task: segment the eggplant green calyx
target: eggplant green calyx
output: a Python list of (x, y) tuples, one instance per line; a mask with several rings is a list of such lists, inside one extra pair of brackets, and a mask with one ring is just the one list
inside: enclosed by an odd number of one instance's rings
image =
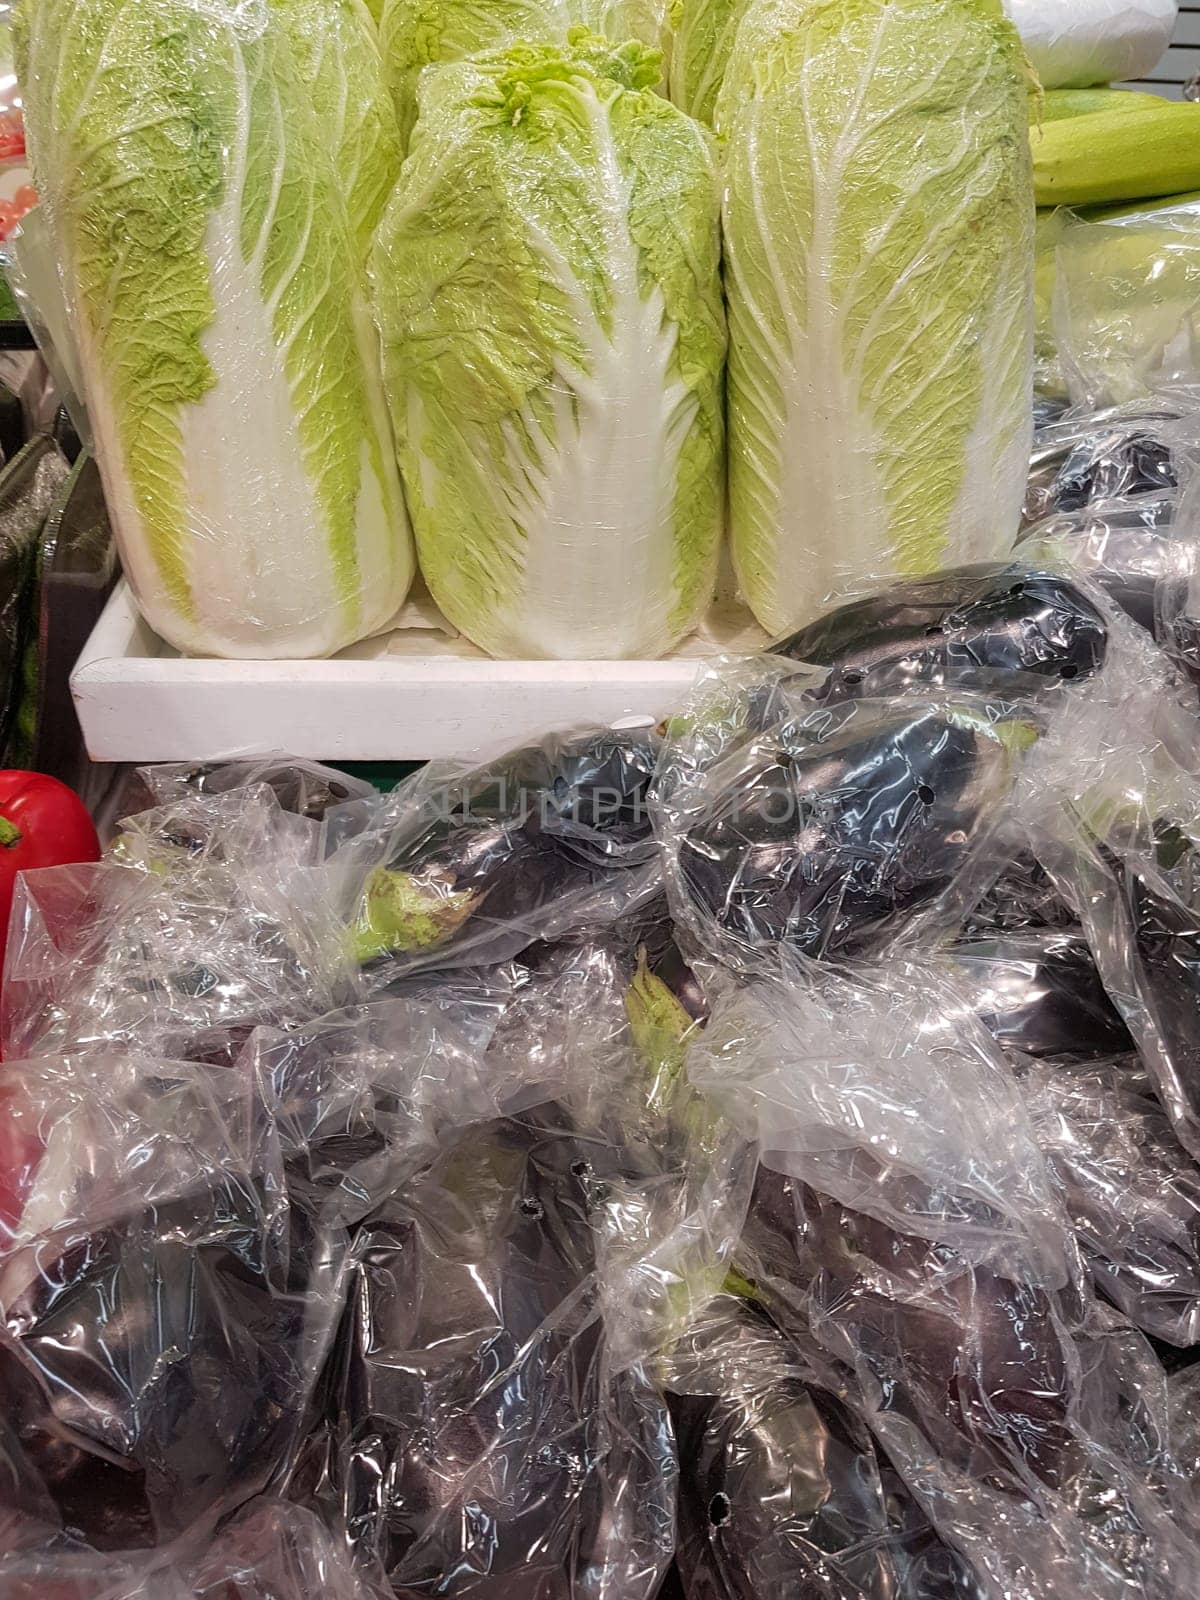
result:
[(365, 890), (359, 923), (353, 931), (354, 953), (360, 964), (390, 952), (412, 952), (437, 948), (453, 937), (482, 898), (473, 890), (451, 891), (444, 882), (380, 868), (373, 873)]

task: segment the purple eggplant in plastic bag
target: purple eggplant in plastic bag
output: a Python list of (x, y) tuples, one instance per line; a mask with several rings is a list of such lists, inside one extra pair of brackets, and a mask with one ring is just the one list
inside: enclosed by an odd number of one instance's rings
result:
[(26, 1165), (23, 1209), (14, 1231), (0, 1235), (0, 1393), (5, 1413), (66, 1522), (100, 1548), (123, 1548), (169, 1541), (195, 1522), (227, 1513), (264, 1488), (295, 1446), (323, 1342), (336, 1312), (330, 1291), (331, 1257), (312, 1219), (286, 1201), (267, 1126), (245, 1121), (254, 1104), (231, 1073), (216, 1087), (199, 1068), (160, 1067), (110, 1056), (78, 1064), (22, 1063), (13, 1103), (46, 1142)]
[(524, 750), (466, 775), (429, 768), (398, 790), (371, 833), (349, 844), (344, 862), (358, 899), (354, 915), (356, 952), (380, 984), (421, 968), (505, 961), (538, 939), (551, 939), (615, 916), (651, 881), (654, 851), (645, 797), (657, 760), (657, 740), (648, 732), (611, 732)]
[(775, 654), (830, 669), (823, 686), (812, 691), (816, 699), (882, 697), (916, 684), (938, 687), (975, 684), (993, 678), (1086, 679), (1103, 665), (1108, 641), (1104, 617), (1081, 587), (1069, 578), (1018, 564), (967, 566), (892, 585), (878, 594), (854, 600), (820, 618), (773, 647)]
[(1094, 414), (1069, 413), (1040, 430), (1035, 440), (1023, 517), (1026, 526), (1052, 514), (1077, 512), (1099, 501), (1154, 494), (1177, 488), (1186, 458), (1194, 444), (1185, 406), (1157, 399), (1110, 408)]
[[(579, 1134), (562, 1108), (550, 1104), (525, 1115), (484, 1124), (460, 1135), (432, 1165), (368, 1217), (355, 1244), (351, 1297), (333, 1364), (331, 1472), (348, 1536), (360, 1559), (379, 1562), (397, 1596), (448, 1595), (493, 1600), (561, 1600), (591, 1594), (596, 1583), (615, 1600), (653, 1594), (667, 1559), (675, 1455), (663, 1406), (638, 1371), (607, 1372), (591, 1212), (627, 1156), (609, 1143)], [(625, 1545), (619, 1560), (634, 1573), (620, 1588), (602, 1581), (614, 1564), (613, 1538)], [(622, 1467), (611, 1436), (614, 1423), (623, 1441), (637, 1439), (636, 1470)], [(610, 1481), (624, 1470), (641, 1471), (635, 1493)], [(614, 1500), (629, 1502), (624, 1517), (613, 1517)]]
[(1187, 558), (1185, 531), (1177, 524), (1178, 495), (1173, 491), (1128, 500), (1104, 501), (1081, 511), (1057, 514), (1028, 528), (1021, 547), (1032, 559), (1050, 562), (1084, 574), (1101, 587), (1115, 604), (1150, 635), (1158, 633), (1158, 598), (1160, 587), (1178, 573)]
[(1144, 1600), (1185, 1600), (1200, 1549), (1193, 1526), (1174, 1517), (1181, 1480), (1166, 1440), (1164, 1376), (1143, 1344), (1102, 1311), (966, 1264), (939, 1245), (900, 1234), (774, 1174), (756, 1192), (745, 1241), (745, 1270), (753, 1272), (756, 1291), (804, 1352), (838, 1372), (855, 1406), (942, 1536), (978, 1575), (984, 1595), (1025, 1600)]
[(947, 953), (963, 981), (979, 1019), (1001, 1044), (1032, 1056), (1106, 1057), (1133, 1049), (1127, 1029), (1102, 984), (1088, 946), (1080, 934), (1053, 932), (965, 940), (950, 947)]
[(684, 727), (668, 753), (660, 806), (672, 911), (704, 951), (735, 961), (781, 944), (808, 956), (865, 955), (886, 943), (954, 884), (992, 827), (1021, 748), (1037, 737), (1033, 724), (985, 704), (912, 698), (851, 702), (817, 710), (797, 703), (780, 693), (774, 727), (742, 734), (733, 720), (714, 755), (708, 729)]
[(1200, 1171), (1174, 1135), (1166, 1115), (1139, 1082), (1136, 1067), (1126, 1060), (1085, 1066), (1040, 1061), (1021, 1072), (1021, 1090), (1033, 1121), (1038, 1143), (1058, 1183), (1071, 1222), (1098, 1290), (1112, 1300), (1136, 1325), (1159, 1340), (1182, 1347), (1200, 1343)]
[(968, 1568), (940, 1539), (855, 1414), (819, 1383), (794, 1348), (759, 1309), (718, 1298), (674, 1358), (679, 1371), (669, 1387), (680, 1457), (678, 1564), (686, 1600), (761, 1600), (767, 1596), (812, 1596), (827, 1600), (976, 1600), (980, 1593)]

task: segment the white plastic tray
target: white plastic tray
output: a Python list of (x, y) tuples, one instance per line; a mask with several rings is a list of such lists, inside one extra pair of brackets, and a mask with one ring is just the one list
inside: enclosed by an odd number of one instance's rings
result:
[(766, 639), (743, 608), (729, 603), (715, 608), (701, 630), (665, 661), (495, 662), (450, 631), (428, 599), (414, 599), (401, 614), (397, 628), (322, 662), (238, 662), (180, 658), (142, 620), (126, 583), (118, 585), (81, 655), (72, 677), (72, 691), (89, 752), (95, 761), (202, 761), (273, 749), (327, 761), (402, 761), (489, 756), (548, 732), (630, 720), (659, 719), (676, 709), (695, 678), (698, 658), (761, 648)]

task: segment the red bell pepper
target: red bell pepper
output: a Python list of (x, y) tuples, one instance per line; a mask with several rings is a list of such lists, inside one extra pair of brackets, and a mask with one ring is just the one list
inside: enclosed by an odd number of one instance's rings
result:
[(0, 961), (4, 951), (17, 873), (31, 869), (99, 860), (101, 847), (91, 817), (79, 797), (58, 780), (43, 774), (0, 769)]
[[(0, 969), (1, 973), (17, 873), (28, 869), (95, 861), (100, 858), (99, 840), (88, 811), (76, 794), (58, 780), (42, 774), (0, 769)], [(40, 1154), (40, 1143), (13, 1085), (0, 1085), (0, 1240), (19, 1215), (26, 1190)]]

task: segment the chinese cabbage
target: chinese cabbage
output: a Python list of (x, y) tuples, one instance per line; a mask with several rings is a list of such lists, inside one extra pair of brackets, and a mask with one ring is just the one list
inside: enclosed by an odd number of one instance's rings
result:
[(722, 370), (725, 334), (719, 282), (718, 184), (710, 136), (647, 86), (659, 73), (658, 54), (632, 42), (615, 51), (587, 35), (566, 52), (527, 45), (443, 68), (424, 76), (414, 143), (376, 243), (374, 273), (388, 387), (423, 571), (437, 603), (456, 626), (492, 654), (586, 659), (659, 655), (695, 626), (712, 594), (722, 522)]
[(824, 597), (865, 576), (915, 575), (943, 566), (998, 556), (1010, 547), (1017, 527), (1031, 437), (1033, 208), (1023, 58), (1016, 34), (993, 0), (752, 0), (742, 20), (717, 108), (717, 125), (728, 141), (725, 226), (730, 343), (730, 479), (733, 556), (744, 594), (764, 627), (780, 633), (815, 615)]
[(124, 564), (149, 623), (184, 652), (236, 656), (312, 656), (330, 653), (387, 623), (406, 593), (413, 563), (359, 253), (323, 134), (283, 29), (266, 0), (30, 0), (22, 19), (23, 84), (31, 147), (67, 290), (99, 462)]
[(363, 0), (271, 0), (288, 36), (302, 86), (308, 92), (331, 154), (352, 227), (360, 239), (364, 258), (397, 178), (401, 159), (399, 132), (386, 82), (375, 23)]

